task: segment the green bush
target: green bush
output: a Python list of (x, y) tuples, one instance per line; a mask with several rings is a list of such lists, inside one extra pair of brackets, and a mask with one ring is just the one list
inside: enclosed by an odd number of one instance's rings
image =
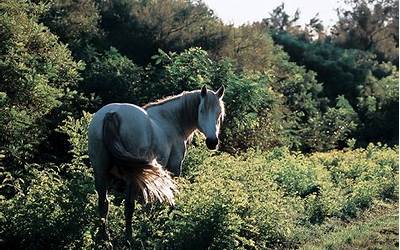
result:
[(118, 102), (140, 103), (140, 87), (146, 87), (141, 85), (141, 81), (143, 76), (143, 69), (135, 64), (128, 58), (120, 54), (115, 48), (111, 47), (110, 50), (104, 52), (104, 54), (96, 56), (89, 62), (84, 74), (84, 82), (80, 84), (80, 90), (87, 94), (92, 93), (101, 98), (101, 104), (98, 108), (109, 103)]
[[(315, 224), (322, 224), (329, 218), (346, 218), (356, 216), (363, 210), (380, 201), (398, 200), (398, 148), (389, 148), (385, 146), (371, 144), (368, 148), (306, 155), (291, 152), (285, 148), (277, 148), (267, 152), (251, 151), (234, 156), (224, 153), (212, 153), (201, 147), (191, 148), (184, 164), (184, 176), (178, 179), (179, 192), (174, 208), (164, 204), (144, 205), (136, 204), (133, 219), (133, 248), (196, 249), (243, 249), (292, 248), (304, 241), (304, 235), (311, 234)], [(54, 248), (102, 248), (104, 243), (98, 236), (98, 222), (92, 170), (84, 163), (87, 159), (86, 132), (91, 116), (85, 112), (81, 119), (68, 118), (59, 130), (68, 134), (73, 159), (70, 163), (57, 165), (28, 165), (27, 188), (16, 188), (17, 194), (11, 197), (0, 196), (0, 235), (6, 247), (21, 248), (49, 247)], [(111, 192), (109, 224), (113, 245), (118, 248), (124, 247), (124, 212), (120, 194)], [(17, 180), (2, 172), (3, 182), (0, 187), (19, 184)]]
[(24, 179), (13, 179), (13, 173), (2, 171), (1, 175), (3, 181), (0, 185), (0, 191), (12, 185), (17, 192), (12, 198), (0, 196), (1, 239), (5, 241), (6, 248), (58, 248), (62, 246), (68, 248), (81, 248), (88, 244), (93, 244), (92, 237), (96, 229), (94, 221), (96, 214), (94, 185), (93, 172), (83, 162), (87, 157), (87, 139), (86, 135), (88, 122), (90, 121), (90, 115), (86, 113), (80, 120), (69, 118), (59, 130), (69, 133), (72, 147), (70, 151), (74, 157), (72, 162), (57, 166), (53, 164), (40, 165), (36, 164), (26, 164)]
[(397, 174), (398, 162), (397, 154), (398, 148), (391, 149), (384, 146), (370, 144), (366, 149), (358, 149), (345, 152), (335, 151), (326, 154), (330, 157), (319, 158), (321, 154), (316, 154), (312, 156), (313, 162), (315, 158), (329, 170), (333, 184), (341, 189), (344, 201), (340, 214), (344, 217), (355, 217), (360, 209), (364, 209), (370, 207), (375, 200), (398, 200), (398, 178)]
[(5, 200), (3, 196), (0, 205), (0, 209), (2, 216), (0, 235), (5, 242), (7, 248), (57, 248), (61, 246), (72, 248), (82, 246), (84, 234), (93, 229), (93, 219), (95, 215), (93, 181), (90, 175), (85, 174), (77, 175), (67, 181), (48, 166), (42, 170), (35, 169), (39, 166), (28, 166), (31, 168), (30, 175), (32, 179), (29, 188), (24, 192), (19, 193), (11, 199)]
[(303, 130), (304, 145), (308, 148), (314, 151), (325, 151), (337, 148), (343, 148), (345, 140), (353, 134), (357, 127), (359, 119), (357, 114), (347, 100), (343, 96), (339, 96), (336, 101), (336, 106), (328, 108), (325, 113), (316, 115), (306, 122), (307, 126)]
[(38, 22), (38, 15), (43, 12), (45, 6), (33, 4), (27, 1), (15, 1), (7, 0), (0, 3), (0, 94), (0, 150), (4, 151), (7, 164), (5, 167), (19, 169), (26, 162), (31, 162), (40, 145), (48, 136), (50, 127), (57, 119), (52, 116), (54, 109), (61, 106), (67, 95), (71, 95), (71, 89), (75, 87), (80, 78), (79, 71), (83, 67), (82, 63), (73, 61), (71, 53), (66, 46), (61, 44), (56, 36), (49, 32), (48, 28)]

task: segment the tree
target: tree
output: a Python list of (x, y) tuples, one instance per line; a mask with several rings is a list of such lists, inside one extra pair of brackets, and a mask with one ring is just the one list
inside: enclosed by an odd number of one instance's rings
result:
[(335, 107), (329, 107), (325, 113), (320, 112), (310, 119), (307, 122), (302, 131), (304, 140), (304, 147), (306, 150), (319, 151), (324, 151), (331, 150), (335, 148), (343, 148), (345, 145), (346, 139), (353, 135), (359, 123), (358, 116), (348, 101), (343, 96), (339, 96), (336, 100), (336, 103)]
[(40, 21), (44, 23), (51, 31), (53, 33), (57, 35), (63, 43), (67, 44), (72, 51), (74, 56), (78, 58), (83, 59), (87, 57), (86, 53), (90, 53), (87, 50), (94, 44), (99, 43), (99, 41), (104, 35), (99, 26), (100, 19), (101, 17), (95, 0), (82, 0), (78, 1), (74, 0), (53, 0), (49, 6), (48, 10), (41, 16)]
[(304, 39), (309, 41), (313, 40), (322, 41), (326, 38), (327, 34), (325, 32), (325, 28), (322, 21), (319, 17), (319, 16), (318, 12), (314, 17), (310, 19), (308, 25), (307, 23), (304, 29), (304, 33), (303, 37)]
[(75, 86), (80, 78), (79, 71), (83, 65), (72, 60), (70, 52), (65, 45), (60, 44), (57, 37), (49, 32), (47, 28), (38, 22), (38, 17), (46, 8), (41, 4), (36, 5), (26, 1), (19, 1), (5, 0), (0, 5), (0, 112), (0, 150), (5, 156), (6, 167), (10, 167), (17, 163), (20, 168), (23, 163), (31, 160), (38, 149), (38, 145), (45, 140), (49, 132), (48, 128), (53, 121), (48, 119), (53, 110), (61, 105), (65, 97), (72, 94), (69, 90)]
[(396, 65), (398, 64), (399, 28), (399, 4), (398, 0), (391, 0), (387, 1), (377, 0), (349, 0), (344, 2), (351, 6), (351, 10), (338, 9), (339, 22), (334, 27), (333, 34), (333, 38), (336, 43), (345, 48), (354, 48), (369, 51), (378, 55), (378, 59), (390, 61)]
[[(366, 144), (369, 142), (385, 142), (391, 144), (398, 144), (399, 134), (398, 135), (399, 120), (398, 116), (399, 112), (399, 84), (398, 80), (399, 74), (397, 68), (389, 63), (378, 65), (374, 73), (370, 72), (364, 84), (359, 87), (360, 91), (360, 95), (357, 99), (357, 107), (359, 111), (362, 125), (359, 131), (359, 137), (362, 143)], [(377, 77), (378, 74), (382, 76)]]
[(101, 101), (96, 105), (95, 109), (90, 111), (95, 111), (102, 106), (114, 102), (120, 102), (139, 103), (141, 99), (140, 94), (140, 89), (146, 86), (141, 86), (142, 82), (142, 78), (144, 73), (142, 68), (136, 65), (128, 58), (120, 54), (115, 48), (111, 47), (110, 50), (106, 51), (102, 54), (95, 56), (92, 60), (88, 62), (86, 69), (83, 74), (84, 80), (79, 86), (79, 89), (88, 96), (91, 94), (101, 98)]
[(337, 47), (328, 41), (324, 42), (308, 42), (286, 33), (276, 33), (272, 36), (278, 44), (282, 45), (284, 50), (290, 55), (290, 60), (304, 66), (308, 69), (317, 73), (316, 78), (324, 84), (324, 95), (328, 97), (333, 103), (339, 95), (344, 95), (354, 107), (356, 104), (356, 98), (358, 95), (358, 86), (364, 82), (369, 70), (373, 69), (377, 63), (374, 59), (374, 55), (359, 50), (349, 49), (344, 49)]
[(144, 65), (150, 62), (150, 58), (160, 49), (167, 52), (172, 51), (182, 51), (185, 49), (198, 46), (206, 50), (218, 50), (219, 45), (222, 45), (225, 37), (222, 22), (217, 19), (212, 12), (205, 4), (200, 1), (195, 2), (179, 0), (180, 1), (171, 0), (165, 1), (157, 0), (153, 1), (141, 0), (128, 1), (124, 0), (100, 1), (101, 17), (101, 28), (105, 31), (107, 45), (116, 47), (119, 51), (140, 65)]
[(230, 74), (229, 80), (226, 89), (226, 93), (224, 99), (227, 111), (221, 136), (223, 143), (223, 150), (230, 152), (236, 152), (246, 150), (250, 148), (256, 148), (264, 150), (283, 145), (292, 146), (289, 131), (292, 125), (290, 120), (286, 116), (284, 101), (281, 94), (272, 88), (269, 78), (264, 74), (249, 74), (244, 73), (240, 74)]
[(281, 4), (274, 9), (273, 10), (271, 14), (270, 12), (270, 17), (268, 18), (263, 19), (263, 23), (266, 27), (279, 31), (285, 31), (289, 32), (292, 30), (296, 30), (300, 28), (299, 26), (295, 25), (295, 23), (299, 20), (300, 16), (300, 11), (297, 9), (292, 18), (287, 12), (286, 14), (284, 3)]
[(224, 45), (220, 50), (216, 52), (214, 57), (218, 60), (228, 57), (235, 62), (235, 65), (238, 71), (257, 72), (265, 72), (269, 70), (280, 60), (281, 52), (273, 43), (273, 41), (269, 35), (265, 33), (263, 27), (257, 24), (251, 25), (243, 25), (237, 28), (231, 27)]

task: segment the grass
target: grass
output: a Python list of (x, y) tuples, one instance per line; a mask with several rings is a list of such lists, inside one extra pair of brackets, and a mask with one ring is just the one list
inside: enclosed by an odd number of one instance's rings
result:
[(341, 249), (345, 250), (350, 249), (399, 249), (399, 226), (398, 203), (392, 204), (380, 205), (364, 213), (360, 219), (339, 225), (334, 227), (333, 231), (329, 232), (302, 246), (300, 249), (307, 250), (332, 249)]

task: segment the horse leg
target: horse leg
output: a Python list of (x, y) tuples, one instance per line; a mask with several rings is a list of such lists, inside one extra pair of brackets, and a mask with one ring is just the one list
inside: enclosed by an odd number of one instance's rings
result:
[(110, 239), (107, 228), (107, 219), (109, 207), (109, 203), (107, 195), (111, 177), (109, 172), (111, 168), (111, 160), (109, 155), (103, 143), (97, 136), (94, 130), (89, 130), (89, 141), (88, 145), (89, 157), (92, 167), (94, 171), (95, 183), (95, 188), (98, 195), (98, 210), (100, 217), (100, 232), (101, 237), (107, 241)]
[(126, 193), (125, 204), (125, 212), (124, 210), (125, 216), (125, 227), (126, 225), (125, 232), (125, 237), (127, 245), (130, 247), (130, 242), (132, 239), (132, 219), (134, 207), (135, 202), (134, 197), (135, 192), (133, 183), (131, 181), (127, 181)]
[(175, 177), (179, 177), (181, 175), (182, 169), (182, 163), (185, 156), (186, 149), (184, 144), (180, 145), (176, 145), (172, 148), (166, 167)]
[(110, 238), (108, 231), (107, 224), (107, 220), (109, 208), (109, 202), (107, 194), (108, 190), (107, 191), (109, 182), (108, 178), (100, 178), (96, 176), (95, 185), (98, 196), (98, 207), (100, 218), (100, 227), (101, 233), (105, 240), (109, 242)]

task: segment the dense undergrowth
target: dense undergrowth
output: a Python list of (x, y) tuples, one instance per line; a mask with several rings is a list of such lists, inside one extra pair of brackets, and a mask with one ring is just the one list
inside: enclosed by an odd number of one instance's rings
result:
[[(86, 128), (91, 114), (110, 102), (126, 102), (141, 105), (157, 99), (206, 86), (213, 91), (223, 85), (226, 89), (224, 99), (226, 114), (220, 135), (222, 152), (211, 152), (204, 150), (202, 138), (195, 140), (196, 147), (190, 148), (181, 178), (177, 179), (180, 191), (175, 208), (161, 204), (135, 205), (133, 249), (235, 249), (296, 248), (330, 228), (330, 221), (347, 221), (360, 216), (360, 212), (377, 204), (398, 200), (398, 47), (398, 0), (382, 1), (346, 0), (349, 9), (338, 10), (338, 21), (330, 33), (324, 29), (321, 21), (316, 16), (303, 28), (297, 25), (298, 13), (292, 18), (285, 12), (283, 4), (274, 9), (270, 16), (258, 22), (237, 27), (223, 23), (205, 3), (195, 0), (0, 0), (0, 249), (89, 249), (106, 247), (98, 236), (98, 221), (93, 176), (87, 156)], [(115, 249), (123, 248), (123, 196), (114, 191), (110, 193), (111, 203), (109, 225)]]
[[(211, 153), (200, 146), (191, 148), (185, 162), (183, 176), (178, 179), (180, 193), (175, 207), (160, 204), (146, 205), (136, 204), (133, 226), (134, 238), (132, 244), (134, 248), (157, 249), (256, 249), (297, 247), (311, 236), (316, 227), (333, 218), (344, 220), (357, 217), (360, 212), (376, 203), (398, 201), (398, 148), (370, 144), (366, 149), (347, 149), (340, 151), (335, 150), (325, 153), (304, 154), (292, 152), (285, 148), (277, 148), (267, 152), (249, 151), (236, 156), (217, 152)], [(60, 129), (70, 136), (72, 162), (67, 164), (42, 166), (27, 165), (25, 169), (30, 175), (29, 183), (10, 178), (2, 185), (12, 187), (18, 193), (11, 198), (2, 196), (0, 202), (0, 232), (3, 248), (102, 248), (103, 244), (97, 235), (98, 227), (96, 208), (96, 194), (94, 190), (92, 169), (86, 164), (85, 128), (90, 117), (87, 113), (84, 118), (79, 120), (69, 119)], [(119, 193), (111, 193), (111, 202), (109, 223), (113, 245), (118, 248), (123, 248), (124, 215)]]
[(364, 212), (357, 218), (346, 221), (340, 220), (334, 218), (320, 226), (316, 227), (328, 227), (328, 229), (319, 230), (315, 230), (315, 237), (312, 238), (299, 248), (303, 250), (344, 249), (389, 249), (394, 250), (399, 248), (399, 237), (398, 239), (399, 226), (398, 222), (399, 216), (398, 202), (394, 203), (379, 203), (375, 204), (369, 209)]

